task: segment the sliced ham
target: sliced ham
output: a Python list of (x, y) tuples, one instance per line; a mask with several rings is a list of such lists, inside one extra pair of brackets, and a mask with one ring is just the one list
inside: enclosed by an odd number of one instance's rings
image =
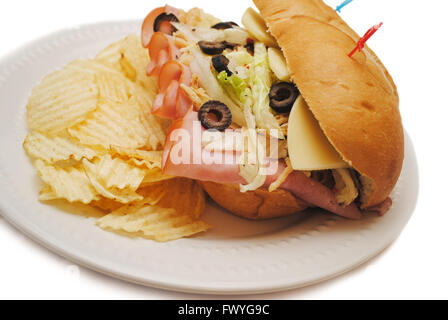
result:
[(180, 55), (180, 50), (176, 43), (174, 37), (163, 32), (154, 32), (154, 23), (156, 18), (161, 14), (165, 12), (177, 15), (178, 9), (168, 6), (164, 6), (156, 9), (149, 13), (144, 22), (142, 28), (142, 43), (144, 47), (148, 48), (150, 58), (150, 62), (147, 68), (147, 75), (158, 77), (159, 93), (154, 100), (152, 110), (154, 114), (162, 118), (174, 120), (184, 117), (192, 103), (187, 94), (181, 89), (181, 85), (190, 86), (192, 81), (192, 75), (190, 68), (178, 62)]
[(170, 60), (161, 67), (158, 84), (159, 88), (159, 93), (154, 101), (152, 110), (153, 114), (166, 119), (175, 120), (184, 117), (188, 110), (192, 104), (189, 98), (180, 87), (180, 83), (187, 86), (191, 86), (192, 76), (191, 71), (185, 66), (174, 60)]
[(351, 219), (360, 219), (362, 216), (360, 211), (354, 203), (346, 207), (339, 205), (336, 199), (336, 196), (334, 192), (325, 186), (314, 180), (306, 176), (301, 172), (295, 171), (289, 175), (285, 182), (280, 187), (280, 188), (290, 192), (297, 197), (316, 206), (341, 216)]
[(162, 67), (170, 60), (178, 60), (180, 53), (179, 49), (175, 44), (173, 37), (165, 34), (161, 32), (154, 32), (150, 40), (148, 47), (150, 59), (150, 64), (148, 65), (147, 72), (148, 76), (159, 76)]
[[(163, 167), (164, 173), (168, 175), (184, 177), (196, 180), (205, 181), (216, 182), (224, 184), (241, 184), (246, 182), (239, 174), (239, 164), (238, 160), (240, 155), (234, 152), (222, 152), (216, 155), (215, 151), (207, 151), (202, 146), (201, 135), (204, 130), (198, 120), (198, 113), (191, 108), (187, 113), (184, 118), (176, 120), (171, 127), (166, 140), (163, 159)], [(214, 160), (218, 157), (225, 163), (217, 165)]]
[(143, 23), (142, 28), (141, 34), (142, 36), (142, 44), (145, 48), (149, 47), (149, 45), (151, 38), (154, 33), (154, 23), (156, 19), (160, 14), (165, 13), (172, 13), (176, 15), (178, 14), (178, 9), (167, 5), (164, 7), (160, 7), (155, 9), (148, 14)]
[[(201, 134), (206, 130), (201, 127), (197, 117), (197, 112), (190, 109), (184, 118), (175, 121), (169, 132), (165, 146), (163, 162), (163, 166), (165, 174), (184, 177), (202, 181), (208, 181), (225, 184), (243, 184), (247, 183), (240, 175), (239, 156), (241, 155), (234, 152), (224, 151), (221, 152), (220, 159), (225, 159), (224, 164), (220, 163), (213, 163), (212, 159), (216, 158), (216, 154), (206, 150), (202, 147), (201, 138)], [(288, 191), (298, 198), (309, 204), (319, 207), (344, 217), (352, 219), (357, 219), (361, 218), (361, 213), (355, 204), (346, 207), (341, 206), (337, 203), (335, 194), (330, 189), (316, 181), (307, 177), (302, 172), (294, 171), (279, 188)], [(285, 165), (282, 161), (276, 164), (278, 168), (276, 172), (267, 178), (265, 186), (268, 187), (281, 173), (285, 169)]]
[(176, 103), (179, 87), (179, 81), (173, 80), (167, 88), (163, 91), (159, 93), (154, 101), (152, 111), (153, 114), (159, 117), (167, 119), (176, 119)]

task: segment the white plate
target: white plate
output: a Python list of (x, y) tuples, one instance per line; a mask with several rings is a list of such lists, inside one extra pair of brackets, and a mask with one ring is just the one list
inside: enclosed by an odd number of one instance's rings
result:
[(204, 218), (214, 226), (213, 230), (199, 237), (161, 244), (141, 239), (131, 239), (103, 231), (94, 225), (94, 219), (76, 213), (75, 209), (44, 205), (37, 200), (40, 183), (36, 173), (21, 146), (27, 131), (25, 117), (27, 98), (31, 89), (47, 73), (61, 67), (74, 59), (91, 57), (108, 44), (130, 33), (138, 33), (139, 26), (138, 22), (120, 22), (91, 25), (59, 32), (39, 40), (17, 51), (0, 62), (0, 207), (2, 215), (18, 228), (35, 240), (61, 255), (87, 267), (118, 278), (150, 286), (185, 292), (227, 294), (265, 293), (295, 288), (313, 284), (347, 272), (377, 255), (396, 239), (412, 215), (418, 194), (418, 174), (416, 160), (410, 139), (406, 139), (406, 159), (402, 176), (393, 195), (394, 205), (389, 214), (382, 218), (371, 215), (360, 221), (348, 221), (316, 211), (299, 224), (298, 217), (287, 218), (264, 222), (249, 222), (230, 215), (213, 205), (209, 205)]

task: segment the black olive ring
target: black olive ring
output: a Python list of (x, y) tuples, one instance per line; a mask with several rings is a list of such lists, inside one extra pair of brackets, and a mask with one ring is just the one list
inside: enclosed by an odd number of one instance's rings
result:
[(221, 30), (230, 29), (235, 27), (239, 27), (239, 25), (237, 23), (230, 21), (228, 22), (222, 22), (218, 23), (211, 27), (214, 29)]
[(198, 44), (201, 50), (204, 54), (211, 55), (216, 55), (220, 54), (226, 49), (234, 49), (237, 45), (238, 44), (233, 44), (226, 41), (217, 42), (209, 41), (199, 41)]
[(198, 118), (202, 125), (205, 129), (210, 130), (224, 131), (229, 128), (232, 122), (232, 114), (229, 108), (223, 103), (215, 100), (211, 100), (202, 105), (200, 109), (198, 114)]
[(219, 73), (223, 72), (221, 71), (226, 71), (226, 72), (229, 77), (233, 74), (228, 68), (229, 62), (230, 62), (228, 58), (227, 58), (223, 55), (218, 55), (212, 58), (212, 63), (215, 70)]
[(272, 86), (269, 94), (270, 102), (270, 107), (278, 113), (289, 113), (291, 110), (296, 100), (300, 94), (300, 92), (295, 85), (295, 84), (287, 82), (281, 82)]
[[(154, 24), (154, 32), (159, 32), (163, 23), (166, 22), (179, 22), (178, 18), (173, 14), (171, 12), (170, 14), (166, 13), (162, 13), (155, 19)], [(173, 26), (171, 24), (171, 32), (168, 34), (172, 35), (173, 33), (177, 31), (177, 29)]]

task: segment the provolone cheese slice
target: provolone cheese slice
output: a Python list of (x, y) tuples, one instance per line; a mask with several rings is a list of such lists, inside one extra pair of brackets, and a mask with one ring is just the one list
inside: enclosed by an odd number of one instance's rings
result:
[(295, 103), (291, 112), (288, 125), (288, 146), (291, 163), (294, 170), (307, 171), (348, 168), (349, 166), (341, 157), (330, 143), (324, 134), (317, 121), (311, 112), (303, 97), (299, 97)]
[(271, 47), (279, 47), (274, 37), (268, 33), (268, 28), (262, 16), (258, 12), (251, 8), (248, 8), (244, 14), (242, 18), (242, 23), (245, 27), (258, 41), (263, 42), (266, 46)]
[(287, 81), (291, 79), (290, 73), (288, 69), (286, 60), (283, 55), (283, 54), (279, 49), (273, 48), (268, 48), (268, 56), (269, 62), (271, 69), (279, 80), (283, 81)]

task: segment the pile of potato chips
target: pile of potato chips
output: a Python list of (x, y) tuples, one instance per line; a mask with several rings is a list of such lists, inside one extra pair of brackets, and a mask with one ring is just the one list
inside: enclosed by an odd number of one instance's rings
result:
[(27, 113), (28, 124), (31, 131), (24, 142), (24, 146), (45, 185), (38, 198), (42, 201), (64, 199), (70, 202), (87, 204), (103, 211), (105, 216), (96, 222), (101, 228), (127, 234), (131, 236), (140, 236), (158, 241), (169, 241), (193, 235), (207, 230), (209, 226), (199, 219), (205, 207), (205, 194), (195, 181), (165, 176), (161, 171), (162, 149), (166, 136), (167, 123), (151, 115), (151, 104), (157, 91), (156, 79), (148, 78), (145, 73), (150, 58), (136, 35), (131, 35), (100, 52), (93, 60), (73, 61), (62, 69), (47, 76), (33, 90), (28, 102)]

